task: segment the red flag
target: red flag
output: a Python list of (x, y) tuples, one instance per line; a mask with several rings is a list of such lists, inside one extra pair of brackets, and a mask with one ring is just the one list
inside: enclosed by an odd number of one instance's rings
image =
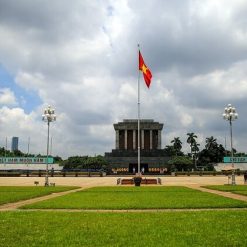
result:
[(146, 65), (140, 51), (139, 52), (139, 70), (143, 72), (143, 76), (146, 84), (149, 89), (150, 83), (151, 85), (152, 74), (150, 70)]

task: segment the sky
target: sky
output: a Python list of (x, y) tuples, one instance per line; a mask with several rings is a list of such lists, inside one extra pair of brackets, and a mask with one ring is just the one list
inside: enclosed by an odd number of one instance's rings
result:
[(246, 0), (207, 0), (203, 1), (195, 0), (141, 0), (76, 0), (72, 1), (60, 0), (0, 0), (0, 146), (5, 146), (6, 140), (9, 148), (12, 136), (19, 136), (19, 149), (26, 153), (28, 148), (28, 138), (30, 137), (30, 153), (39, 154), (46, 154), (47, 124), (41, 120), (44, 108), (50, 105), (55, 109), (58, 121), (51, 123), (50, 130), (52, 138), (52, 155), (58, 155), (64, 158), (75, 155), (92, 155), (103, 154), (115, 148), (115, 135), (113, 124), (126, 119), (137, 119), (138, 51), (138, 43), (145, 61), (153, 75), (151, 86), (147, 88), (141, 75), (140, 86), (141, 118), (150, 119), (163, 123), (162, 148), (169, 144), (174, 137), (179, 137), (183, 143), (183, 152), (189, 152), (189, 146), (186, 142), (188, 132), (194, 132), (198, 137), (200, 148), (204, 148), (206, 137), (213, 136), (229, 150), (230, 144), (229, 123), (222, 118), (223, 109), (230, 103), (236, 108), (240, 118), (233, 123), (233, 145), (238, 151), (247, 152), (247, 6)]

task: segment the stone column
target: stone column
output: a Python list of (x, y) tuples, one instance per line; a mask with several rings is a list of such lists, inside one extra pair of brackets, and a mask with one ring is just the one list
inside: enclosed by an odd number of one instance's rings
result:
[(125, 148), (127, 151), (127, 140), (128, 142), (127, 137), (127, 128), (125, 131)]
[(115, 148), (118, 149), (119, 149), (119, 130), (115, 130), (116, 136), (116, 144)]
[(158, 147), (156, 148), (161, 149), (161, 130), (158, 130)]
[(141, 149), (144, 149), (144, 130), (141, 130)]
[(153, 132), (154, 131), (150, 130), (150, 150), (154, 149), (153, 148)]
[(136, 130), (133, 130), (133, 148), (135, 151), (136, 147)]

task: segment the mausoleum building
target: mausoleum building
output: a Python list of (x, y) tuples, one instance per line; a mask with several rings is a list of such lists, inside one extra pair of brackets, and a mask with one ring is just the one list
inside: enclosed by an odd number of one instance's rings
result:
[[(137, 172), (138, 152), (138, 119), (127, 119), (113, 125), (115, 130), (115, 148), (109, 153), (105, 153), (105, 158), (110, 164), (114, 171), (120, 172), (124, 172), (133, 173)], [(141, 164), (141, 169), (142, 171), (151, 173), (156, 172), (163, 172), (165, 169), (165, 165), (169, 159), (162, 148), (162, 134), (163, 124), (155, 121), (151, 119), (141, 119), (140, 122), (140, 142)]]

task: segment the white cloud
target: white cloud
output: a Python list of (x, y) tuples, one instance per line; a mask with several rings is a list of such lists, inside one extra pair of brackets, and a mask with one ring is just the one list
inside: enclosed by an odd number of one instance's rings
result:
[(16, 105), (17, 103), (17, 101), (14, 94), (10, 89), (11, 88), (3, 88), (1, 89), (0, 87), (0, 105)]
[(58, 116), (57, 121), (50, 126), (53, 137), (53, 153), (64, 157), (75, 154), (88, 154), (103, 153), (115, 147), (113, 123), (128, 118), (137, 118), (137, 80), (138, 74), (137, 43), (141, 44), (142, 53), (147, 64), (152, 69), (153, 77), (151, 88), (147, 90), (141, 75), (141, 117), (151, 118), (164, 123), (163, 143), (167, 145), (174, 136), (179, 136), (186, 144), (186, 133), (195, 132), (201, 139), (213, 135), (221, 141), (227, 132), (227, 125), (221, 118), (221, 114), (226, 104), (231, 103), (237, 107), (240, 117), (236, 123), (234, 134), (237, 140), (238, 149), (243, 150), (246, 145), (245, 127), (247, 122), (243, 116), (247, 116), (246, 108), (247, 78), (246, 69), (247, 49), (246, 38), (247, 6), (246, 1), (195, 1), (141, 1), (98, 1), (74, 1), (53, 1), (21, 1), (13, 3), (9, 1), (0, 1), (0, 35), (5, 38), (0, 40), (0, 62), (13, 76), (17, 85), (28, 92), (34, 91), (39, 96), (42, 104), (27, 114), (24, 109), (18, 107), (17, 98), (25, 103), (25, 99), (10, 87), (0, 92), (1, 115), (0, 120), (4, 124), (1, 134), (11, 136), (16, 135), (21, 137), (20, 142), (30, 136), (34, 153), (45, 152), (46, 126), (41, 120), (43, 108), (49, 104), (54, 107)]
[[(0, 108), (0, 132), (1, 146), (6, 146), (3, 142), (5, 139), (5, 137), (8, 137), (9, 143), (12, 136), (16, 136), (20, 137), (20, 149), (26, 153), (28, 137), (32, 138), (31, 139), (31, 145), (30, 151), (37, 153), (42, 152), (40, 153), (45, 153), (45, 132), (46, 134), (45, 126), (43, 126), (42, 121), (37, 121), (39, 118), (35, 112), (31, 112), (30, 114), (25, 114), (24, 110), (20, 108), (10, 108), (5, 106), (5, 107)], [(10, 147), (10, 144), (7, 146)]]

